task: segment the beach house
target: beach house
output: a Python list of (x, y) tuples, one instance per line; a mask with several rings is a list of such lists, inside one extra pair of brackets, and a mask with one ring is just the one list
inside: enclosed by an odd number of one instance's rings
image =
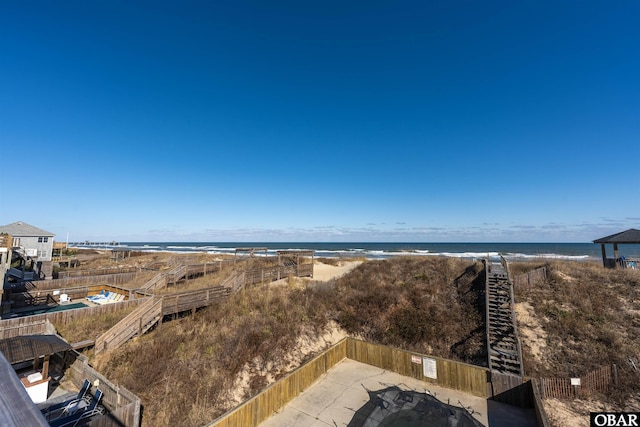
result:
[(34, 263), (34, 270), (37, 274), (39, 279), (48, 278), (50, 279), (52, 275), (52, 257), (54, 238), (54, 234), (26, 223), (22, 221), (18, 221), (4, 226), (0, 226), (0, 234), (5, 234), (13, 237), (12, 248), (15, 256), (20, 256), (26, 261), (30, 261)]

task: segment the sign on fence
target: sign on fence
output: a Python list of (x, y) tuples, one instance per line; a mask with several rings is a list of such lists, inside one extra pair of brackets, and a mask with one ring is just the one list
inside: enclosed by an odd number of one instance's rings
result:
[(423, 375), (428, 378), (435, 379), (437, 379), (437, 367), (436, 360), (431, 358), (425, 357), (423, 357)]

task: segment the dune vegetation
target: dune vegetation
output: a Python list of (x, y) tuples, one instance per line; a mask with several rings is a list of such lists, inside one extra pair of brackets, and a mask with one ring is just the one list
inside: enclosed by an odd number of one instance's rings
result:
[[(532, 308), (534, 315), (528, 322), (520, 321), (521, 336), (531, 327), (537, 327), (539, 332), (534, 340), (543, 339), (541, 351), (532, 354), (531, 347), (537, 345), (525, 339), (523, 352), (526, 374), (535, 377), (578, 377), (605, 365), (615, 364), (618, 370), (618, 384), (611, 388), (608, 398), (622, 407), (632, 400), (631, 395), (639, 392), (640, 366), (635, 369), (629, 361), (640, 358), (640, 270), (617, 270), (603, 269), (600, 263), (578, 262), (552, 262), (546, 264), (548, 272), (547, 280), (532, 287), (515, 291), (516, 306), (525, 305)], [(529, 263), (512, 269), (517, 272), (524, 268), (537, 267)]]
[[(324, 282), (291, 278), (269, 284), (257, 285), (233, 295), (229, 299), (175, 320), (165, 322), (150, 332), (92, 360), (95, 367), (113, 381), (141, 396), (144, 407), (143, 425), (204, 425), (245, 399), (255, 394), (347, 334), (368, 341), (479, 365), (486, 366), (486, 349), (484, 307), (484, 270), (481, 262), (437, 257), (404, 257), (378, 261), (366, 261), (342, 277)], [(621, 408), (628, 407), (638, 392), (638, 372), (632, 368), (629, 359), (638, 361), (640, 351), (640, 271), (605, 270), (598, 264), (585, 262), (511, 263), (512, 274), (520, 274), (544, 265), (549, 271), (546, 281), (516, 291), (516, 310), (523, 347), (525, 375), (536, 377), (567, 377), (578, 376), (603, 365), (614, 363), (618, 366), (619, 382), (606, 396), (593, 396), (599, 401)], [(199, 279), (197, 286), (205, 286), (213, 277)]]

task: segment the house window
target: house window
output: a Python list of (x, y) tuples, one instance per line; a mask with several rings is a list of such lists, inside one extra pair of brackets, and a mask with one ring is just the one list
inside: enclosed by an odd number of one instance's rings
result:
[(43, 240), (43, 242), (48, 242), (48, 237), (44, 237)]
[(38, 253), (38, 257), (42, 257), (43, 258), (47, 256), (47, 251), (40, 251), (39, 249)]
[(43, 237), (38, 237), (38, 242), (41, 243), (43, 242)]

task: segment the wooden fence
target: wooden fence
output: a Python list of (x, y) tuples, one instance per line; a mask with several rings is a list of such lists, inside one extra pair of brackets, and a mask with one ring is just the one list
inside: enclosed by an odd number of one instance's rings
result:
[(58, 279), (71, 278), (83, 277), (90, 276), (113, 275), (121, 274), (126, 273), (133, 273), (138, 272), (139, 269), (136, 267), (123, 267), (119, 268), (107, 268), (84, 270), (77, 270), (77, 269), (62, 271), (58, 272)]
[(234, 427), (238, 426), (249, 427), (255, 427), (267, 419), (310, 386), (331, 368), (347, 357), (347, 347), (348, 339), (344, 339), (337, 344), (292, 372), (267, 388), (262, 392), (213, 421), (209, 427)]
[[(92, 307), (81, 308), (41, 314), (10, 319), (0, 320), (0, 331), (7, 329), (25, 326), (32, 323), (43, 322), (47, 320), (54, 324), (66, 324), (77, 319), (82, 318), (110, 313), (123, 309), (134, 307), (145, 301), (144, 299), (133, 299), (121, 302)], [(29, 334), (27, 332), (22, 334)]]
[(0, 322), (0, 339), (12, 338), (17, 336), (28, 335), (55, 334), (55, 328), (50, 322), (45, 319), (34, 320), (30, 318), (22, 318), (20, 319), (13, 319)]
[(109, 412), (103, 416), (96, 418), (91, 421), (90, 426), (95, 427), (139, 427), (141, 419), (141, 406), (140, 398), (125, 388), (113, 384), (88, 364), (88, 359), (84, 356), (76, 353), (76, 359), (67, 372), (75, 385), (80, 388), (86, 378), (92, 383), (92, 393), (97, 389), (103, 392), (101, 403)]
[(523, 274), (518, 275), (513, 278), (514, 287), (516, 290), (527, 289), (536, 286), (541, 283), (545, 281), (547, 277), (547, 271), (546, 267), (541, 267)]
[(573, 379), (574, 383), (572, 385), (572, 379), (566, 378), (539, 378), (541, 396), (543, 399), (554, 398), (581, 398), (588, 397), (595, 392), (606, 392), (612, 381), (612, 366), (604, 366), (600, 368), (588, 373), (582, 377)]
[(104, 284), (106, 285), (100, 285), (73, 287), (65, 287), (53, 289), (33, 289), (23, 292), (17, 292), (13, 291), (7, 299), (12, 302), (14, 308), (20, 308), (32, 305), (33, 306), (44, 305), (50, 302), (60, 303), (60, 294), (66, 294), (72, 301), (77, 300), (81, 301), (88, 296), (97, 294), (104, 290), (121, 294), (128, 298), (133, 297), (133, 291), (119, 287), (119, 286)]
[[(433, 383), (440, 386), (458, 390), (482, 397), (491, 397), (490, 393), (488, 369), (468, 364), (435, 357), (420, 355), (416, 353), (397, 349), (390, 347), (366, 342), (349, 338), (347, 345), (347, 357), (353, 360), (395, 372), (402, 375)], [(429, 363), (435, 362), (437, 379), (424, 377), (423, 366), (423, 358), (427, 358)], [(417, 356), (420, 360), (420, 364), (413, 362), (413, 358)]]
[[(467, 364), (396, 349), (386, 346), (368, 343), (348, 337), (275, 383), (269, 386), (265, 390), (214, 420), (208, 427), (255, 427), (267, 419), (310, 386), (330, 369), (344, 359), (347, 358), (418, 379), (483, 397), (491, 397), (490, 377), (488, 369)], [(522, 387), (532, 400), (527, 406), (534, 408), (538, 427), (550, 427), (540, 398), (535, 381), (526, 381)], [(423, 367), (426, 357), (427, 362), (435, 361), (437, 379), (425, 377)], [(416, 358), (422, 363), (415, 363)]]
[[(347, 358), (421, 380), (487, 398), (491, 397), (491, 389), (489, 369), (467, 364), (405, 351), (385, 346), (365, 342), (348, 337), (267, 388), (262, 392), (221, 416), (208, 425), (208, 427), (227, 427), (238, 426), (255, 427), (279, 410), (312, 384), (330, 369), (344, 359)], [(526, 381), (521, 387), (532, 400), (526, 407), (533, 407), (540, 427), (549, 427), (539, 394), (535, 381)], [(426, 358), (428, 363), (435, 361), (436, 373), (437, 378), (425, 378), (423, 367)], [(415, 363), (418, 358), (421, 363)]]
[(136, 279), (139, 274), (150, 275), (146, 272), (141, 273), (137, 272), (128, 272), (130, 273), (111, 274), (95, 276), (79, 277), (75, 277), (38, 281), (33, 282), (34, 286), (40, 290), (57, 289), (71, 287), (89, 286), (111, 284), (115, 286), (122, 286), (127, 284)]

